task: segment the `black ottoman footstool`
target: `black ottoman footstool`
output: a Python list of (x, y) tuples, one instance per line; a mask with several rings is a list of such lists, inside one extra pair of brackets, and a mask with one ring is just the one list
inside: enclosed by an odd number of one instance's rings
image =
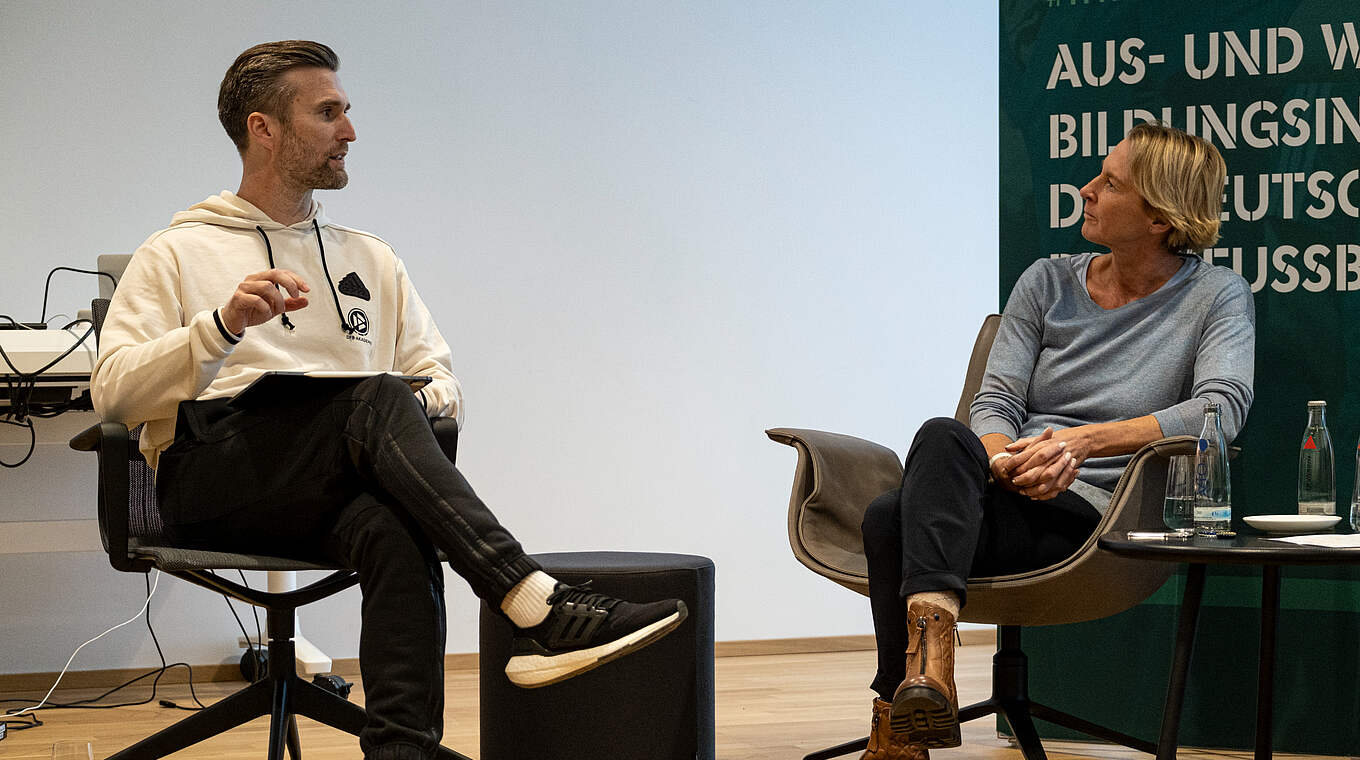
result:
[(689, 608), (686, 620), (666, 637), (637, 652), (560, 683), (536, 689), (524, 689), (511, 684), (503, 672), (510, 655), (512, 632), (510, 624), (483, 604), (480, 617), (480, 760), (715, 760), (714, 675), (714, 565), (708, 558), (690, 555), (628, 552), (576, 552), (533, 555), (550, 575), (571, 585), (592, 581), (593, 590), (638, 603), (678, 597)]

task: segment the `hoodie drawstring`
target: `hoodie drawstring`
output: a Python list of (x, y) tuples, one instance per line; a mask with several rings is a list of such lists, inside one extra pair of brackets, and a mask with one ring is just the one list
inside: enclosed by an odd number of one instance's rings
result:
[[(270, 269), (276, 269), (272, 252), (272, 247), (263, 227), (257, 224), (255, 228), (262, 238), (266, 246), (267, 253)], [(292, 331), (296, 328), (288, 317), (286, 313), (281, 315), (281, 321), (283, 325), (287, 330)]]
[(338, 296), (327, 266), (325, 255), (324, 246), (318, 223), (313, 217), (313, 227), (317, 241), (324, 273), (326, 277), (340, 321), (340, 325), (343, 332), (348, 335), (356, 330), (348, 322), (345, 318), (338, 300)]
[[(330, 289), (342, 331), (347, 335), (354, 332), (355, 328), (349, 325), (345, 318), (339, 302), (335, 287), (330, 275), (326, 261), (324, 247), (318, 223), (314, 217), (313, 227), (317, 242), (324, 273)], [(271, 269), (277, 268), (275, 264), (270, 241), (262, 226), (256, 225), (256, 229), (265, 243), (269, 265)], [(291, 331), (296, 328), (286, 314), (281, 314), (281, 321), (285, 328)]]

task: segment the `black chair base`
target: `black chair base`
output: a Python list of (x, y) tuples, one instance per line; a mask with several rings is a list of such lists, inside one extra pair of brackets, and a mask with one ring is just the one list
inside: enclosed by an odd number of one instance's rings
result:
[(221, 700), (175, 724), (111, 756), (110, 760), (138, 760), (163, 757), (263, 716), (271, 716), (269, 758), (280, 760), (285, 746), (292, 757), (297, 760), (301, 754), (297, 736), (295, 716), (302, 715), (356, 735), (365, 723), (365, 710), (294, 675), (278, 680), (267, 678)]
[[(357, 736), (367, 721), (364, 709), (329, 691), (302, 679), (296, 672), (294, 643), (294, 610), (269, 608), (267, 612), (269, 633), (267, 674), (264, 678), (111, 756), (108, 760), (152, 760), (166, 756), (263, 716), (270, 716), (268, 760), (282, 760), (285, 752), (294, 760), (302, 759), (296, 716), (302, 716)], [(471, 760), (466, 756), (440, 746), (435, 756), (441, 760)]]
[[(997, 714), (1003, 716), (1011, 728), (1014, 739), (1025, 760), (1046, 760), (1046, 755), (1032, 719), (1038, 718), (1101, 740), (1125, 746), (1151, 754), (1156, 754), (1156, 745), (1090, 722), (1030, 700), (1028, 694), (1028, 659), (1020, 647), (1020, 626), (999, 626), (999, 647), (993, 658), (992, 694), (988, 699), (959, 709), (959, 723)], [(821, 750), (805, 756), (804, 760), (824, 760), (866, 750), (868, 737)]]
[(1020, 626), (999, 626), (1000, 639), (998, 650), (993, 659), (992, 695), (986, 700), (960, 709), (959, 720), (963, 722), (994, 714), (1001, 714), (1011, 727), (1014, 739), (1026, 760), (1046, 760), (1046, 756), (1032, 719), (1038, 718), (1101, 740), (1125, 746), (1149, 753), (1155, 753), (1156, 745), (1090, 722), (1030, 700), (1028, 694), (1028, 669), (1027, 658), (1020, 646)]
[(833, 746), (810, 754), (805, 756), (804, 760), (824, 760), (863, 751), (867, 749), (869, 738), (865, 737), (860, 739)]

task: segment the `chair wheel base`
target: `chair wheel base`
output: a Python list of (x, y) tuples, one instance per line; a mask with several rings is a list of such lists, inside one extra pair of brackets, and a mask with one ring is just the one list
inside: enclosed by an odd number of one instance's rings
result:
[(247, 647), (240, 659), (240, 671), (244, 679), (251, 683), (264, 679), (268, 674), (268, 647)]
[(326, 691), (348, 701), (352, 689), (354, 684), (346, 681), (340, 676), (332, 674), (326, 675), (318, 675), (313, 676), (312, 683)]

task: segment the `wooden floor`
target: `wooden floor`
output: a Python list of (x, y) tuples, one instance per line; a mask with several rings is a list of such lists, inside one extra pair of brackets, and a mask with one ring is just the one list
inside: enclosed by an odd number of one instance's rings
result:
[[(716, 663), (718, 760), (797, 760), (807, 753), (867, 734), (871, 695), (866, 685), (875, 664), (872, 651), (833, 653), (719, 657)], [(102, 710), (50, 710), (40, 713), (45, 726), (12, 733), (0, 743), (0, 758), (7, 760), (54, 760), (54, 744), (91, 742), (94, 758), (103, 758), (187, 714), (181, 711), (150, 706)], [(478, 757), (477, 671), (457, 670), (446, 674), (446, 745), (474, 758)], [(173, 757), (262, 760), (268, 721), (262, 719), (180, 753)], [(964, 724), (964, 747), (936, 752), (936, 760), (1021, 760), (1020, 752), (998, 738), (989, 719)], [(960, 648), (957, 678), (961, 701), (968, 704), (989, 694), (991, 646), (973, 645)], [(305, 720), (300, 722), (304, 752), (308, 760), (358, 759), (360, 755), (355, 738)], [(1087, 758), (1118, 760), (1150, 757), (1132, 750), (1096, 744), (1055, 743), (1047, 745), (1050, 759)], [(196, 687), (200, 698), (208, 702), (240, 688), (240, 683), (214, 683)], [(1180, 757), (1201, 760), (1250, 757), (1245, 753), (1181, 751)], [(161, 696), (187, 704), (188, 688), (179, 684), (161, 688)], [(88, 690), (59, 691), (54, 699), (60, 701), (94, 695)], [(604, 760), (649, 760), (624, 753)], [(1275, 755), (1283, 760), (1301, 756)], [(353, 696), (362, 699), (358, 685)], [(63, 755), (60, 760), (85, 755)]]

